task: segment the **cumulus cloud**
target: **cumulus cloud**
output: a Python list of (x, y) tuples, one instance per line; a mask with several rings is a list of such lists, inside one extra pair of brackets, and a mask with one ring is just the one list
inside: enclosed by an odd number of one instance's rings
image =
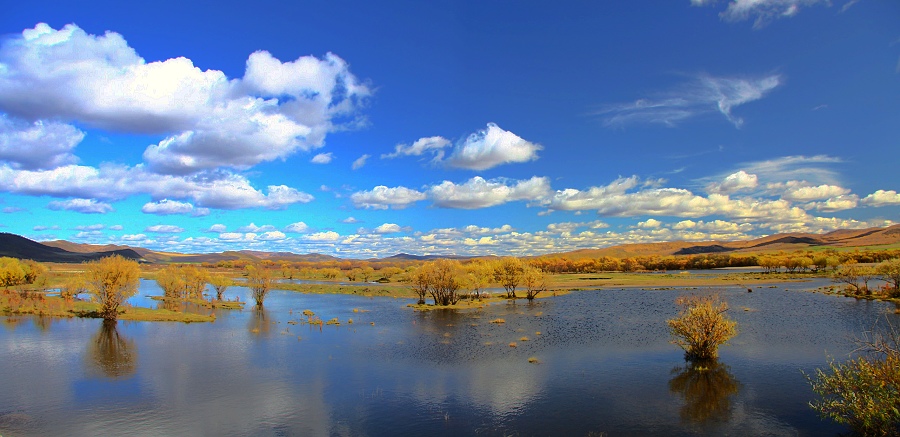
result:
[(253, 223), (248, 224), (250, 225), (243, 226), (237, 229), (236, 232), (251, 233), (270, 232), (276, 230), (275, 226), (269, 225), (258, 226)]
[(824, 212), (836, 212), (856, 208), (859, 202), (859, 197), (854, 194), (850, 194), (846, 195), (841, 195), (829, 198), (824, 201), (818, 202), (811, 202), (804, 205), (804, 208), (809, 210), (813, 209)]
[(287, 238), (285, 234), (279, 231), (269, 231), (257, 236), (257, 239), (264, 241), (278, 241), (283, 240)]
[(482, 177), (476, 176), (462, 184), (445, 181), (430, 188), (429, 193), (436, 206), (448, 208), (471, 209), (490, 207), (513, 201), (536, 201), (547, 195), (550, 191), (549, 180), (545, 177), (534, 177), (528, 180), (508, 181), (504, 179), (486, 180)]
[(639, 228), (646, 229), (652, 229), (659, 228), (662, 224), (663, 223), (659, 221), (652, 218), (651, 218), (641, 222), (638, 222), (636, 226)]
[(246, 177), (228, 172), (207, 172), (188, 177), (155, 174), (148, 172), (141, 166), (131, 167), (116, 165), (103, 165), (98, 168), (72, 165), (46, 170), (18, 170), (0, 164), (0, 190), (19, 194), (90, 198), (108, 200), (119, 200), (132, 195), (146, 193), (155, 198), (164, 199), (180, 198), (193, 200), (196, 205), (203, 207), (226, 209), (257, 208), (282, 209), (294, 203), (307, 203), (313, 200), (313, 196), (284, 185), (269, 185), (266, 194), (252, 187)]
[[(728, 6), (720, 15), (721, 19), (728, 21), (742, 21), (754, 18), (754, 28), (760, 28), (772, 21), (781, 18), (791, 17), (799, 13), (801, 8), (818, 4), (830, 4), (829, 0), (734, 0), (728, 2)], [(690, 0), (694, 6), (707, 6), (717, 3), (717, 0)], [(850, 0), (841, 10), (845, 10), (858, 0)]]
[(712, 183), (708, 185), (706, 189), (709, 193), (732, 194), (744, 190), (750, 190), (755, 189), (759, 185), (757, 175), (753, 174), (749, 174), (742, 170), (729, 175), (722, 181), (718, 183)]
[(845, 195), (850, 193), (850, 190), (839, 186), (826, 184), (818, 185), (813, 185), (805, 181), (789, 181), (782, 183), (772, 183), (767, 185), (767, 190), (772, 193), (780, 194), (783, 199), (800, 202), (806, 202), (827, 199)]
[(122, 241), (127, 242), (138, 242), (145, 241), (149, 238), (146, 235), (141, 233), (142, 234), (127, 234), (120, 237), (118, 238)]
[(871, 194), (870, 194), (861, 200), (861, 203), (868, 206), (872, 206), (876, 207), (894, 205), (900, 205), (900, 193), (898, 193), (894, 190), (878, 190)]
[(444, 153), (444, 149), (452, 144), (450, 140), (444, 138), (439, 136), (420, 138), (410, 145), (402, 144), (397, 144), (393, 153), (380, 155), (382, 159), (390, 159), (405, 156), (420, 156), (427, 153), (433, 154), (435, 162), (443, 159)]
[(75, 198), (63, 201), (52, 201), (48, 204), (48, 208), (52, 210), (64, 210), (77, 212), (87, 214), (105, 214), (114, 210), (110, 204), (92, 199)]
[(368, 154), (364, 154), (352, 162), (351, 167), (352, 170), (357, 170), (363, 167), (371, 156)]
[(361, 222), (359, 220), (351, 216), (341, 220), (341, 223), (349, 224), (353, 224)]
[(542, 150), (542, 146), (525, 140), (513, 133), (505, 130), (493, 123), (488, 123), (487, 127), (470, 135), (463, 141), (457, 144), (452, 154), (446, 161), (447, 166), (475, 170), (485, 170), (503, 164), (529, 162), (538, 158), (537, 152)]
[(336, 241), (340, 239), (340, 235), (336, 232), (332, 231), (327, 231), (323, 232), (319, 232), (307, 235), (303, 238), (308, 241), (327, 242), (331, 242)]
[(426, 199), (426, 194), (418, 191), (401, 186), (391, 188), (382, 185), (376, 187), (369, 191), (362, 191), (351, 194), (351, 200), (356, 208), (377, 209), (385, 209), (389, 208), (398, 209), (403, 209), (418, 201)]
[(761, 185), (768, 187), (771, 184), (783, 184), (787, 181), (803, 181), (807, 185), (839, 185), (839, 175), (833, 168), (844, 161), (840, 158), (826, 155), (817, 155), (811, 156), (796, 155), (773, 158), (765, 160), (741, 163), (736, 169), (724, 174), (706, 178), (700, 178), (700, 182), (705, 184), (706, 190), (710, 193), (729, 194), (754, 189)]
[(373, 230), (374, 233), (379, 234), (385, 234), (398, 233), (402, 230), (400, 226), (396, 224), (392, 223), (384, 223)]
[(547, 231), (554, 233), (571, 233), (580, 228), (599, 229), (608, 228), (610, 224), (597, 220), (590, 222), (572, 222), (552, 223), (547, 226)]
[(607, 186), (593, 187), (586, 190), (569, 189), (559, 190), (545, 200), (543, 204), (552, 210), (595, 210), (599, 215), (624, 217), (645, 216), (660, 216), (696, 218), (714, 215), (718, 215), (736, 219), (755, 220), (763, 220), (773, 223), (798, 223), (813, 219), (804, 209), (793, 205), (790, 201), (783, 199), (773, 200), (762, 198), (732, 198), (726, 195), (712, 193), (707, 196), (697, 195), (686, 189), (662, 187), (633, 190), (641, 185), (636, 177), (618, 179)]
[(148, 214), (163, 215), (170, 215), (179, 214), (197, 216), (204, 216), (209, 214), (210, 212), (208, 208), (196, 208), (191, 204), (186, 202), (182, 202), (166, 199), (164, 199), (158, 202), (149, 202), (142, 206), (141, 211)]
[(55, 168), (64, 165), (73, 164), (79, 161), (71, 151), (84, 139), (85, 133), (71, 125), (49, 121), (35, 121), (31, 123), (18, 120), (13, 120), (4, 115), (0, 114), (0, 161), (6, 161), (14, 168), (31, 170)]
[(784, 80), (778, 75), (771, 75), (752, 78), (726, 77), (715, 77), (707, 75), (702, 75), (676, 89), (662, 94), (656, 98), (640, 99), (630, 103), (609, 105), (596, 113), (603, 119), (604, 125), (612, 127), (632, 124), (651, 123), (673, 127), (686, 120), (704, 114), (718, 112), (738, 128), (743, 124), (743, 119), (734, 115), (731, 111), (737, 107), (761, 99), (781, 84)]
[(207, 232), (218, 233), (222, 233), (227, 231), (227, 227), (223, 224), (213, 224), (207, 231)]
[(297, 222), (287, 225), (283, 231), (293, 233), (307, 233), (312, 229), (305, 223), (301, 221)]
[(308, 151), (322, 146), (326, 134), (342, 127), (341, 120), (353, 116), (359, 106), (370, 94), (370, 90), (350, 73), (346, 62), (331, 52), (322, 58), (306, 56), (290, 62), (281, 62), (263, 50), (250, 55), (243, 78), (230, 79), (218, 70), (200, 70), (188, 59), (182, 57), (148, 63), (118, 34), (90, 35), (71, 23), (58, 30), (42, 23), (4, 42), (0, 51), (0, 110), (14, 117), (33, 120), (70, 120), (109, 130), (169, 135), (158, 143), (148, 146), (143, 157), (155, 172), (183, 175), (220, 167), (246, 169), (261, 162), (286, 158), (298, 151)]
[(333, 159), (333, 153), (330, 152), (326, 153), (321, 153), (316, 155), (312, 158), (310, 162), (316, 164), (326, 164), (330, 163)]
[(154, 225), (148, 226), (145, 230), (145, 232), (160, 233), (179, 233), (184, 232), (184, 229), (178, 226), (172, 225)]
[(95, 224), (91, 225), (86, 225), (76, 226), (75, 228), (76, 230), (85, 231), (95, 231), (104, 229), (107, 227), (103, 224)]

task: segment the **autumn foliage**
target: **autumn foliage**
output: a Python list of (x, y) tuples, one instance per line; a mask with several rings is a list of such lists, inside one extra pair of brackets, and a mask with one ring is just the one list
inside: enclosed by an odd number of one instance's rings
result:
[(667, 321), (673, 337), (673, 343), (685, 350), (685, 359), (690, 360), (705, 360), (717, 358), (719, 346), (723, 344), (736, 335), (736, 322), (729, 319), (725, 313), (728, 309), (727, 302), (720, 300), (718, 295), (700, 296), (694, 295), (680, 297), (676, 300), (676, 304), (681, 307), (681, 313), (677, 317)]

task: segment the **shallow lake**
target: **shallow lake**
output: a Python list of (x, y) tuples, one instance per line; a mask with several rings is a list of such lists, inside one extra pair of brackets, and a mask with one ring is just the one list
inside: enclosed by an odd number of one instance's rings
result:
[[(404, 307), (411, 300), (340, 295), (307, 295), (275, 290), (266, 301), (265, 310), (220, 311), (214, 324), (123, 322), (110, 326), (97, 319), (52, 320), (29, 317), (0, 317), (0, 435), (449, 435), (810, 435), (838, 435), (847, 429), (819, 419), (806, 404), (814, 397), (801, 371), (810, 373), (833, 357), (843, 360), (854, 347), (852, 339), (895, 305), (803, 292), (828, 283), (804, 283), (724, 289), (720, 293), (731, 305), (730, 315), (738, 322), (739, 335), (720, 350), (719, 366), (699, 372), (685, 366), (682, 351), (670, 343), (665, 320), (678, 313), (673, 299), (682, 294), (704, 290), (667, 290), (615, 289), (579, 292), (537, 301), (493, 304), (481, 310), (416, 312)], [(303, 320), (306, 308), (325, 321), (337, 316), (342, 325), (322, 327), (289, 323)], [(250, 301), (248, 290), (234, 286), (225, 296)], [(500, 317), (507, 323), (489, 323)]]

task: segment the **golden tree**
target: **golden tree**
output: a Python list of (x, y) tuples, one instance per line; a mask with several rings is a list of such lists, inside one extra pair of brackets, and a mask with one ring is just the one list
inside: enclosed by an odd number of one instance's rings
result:
[(540, 292), (546, 290), (546, 274), (537, 267), (527, 266), (523, 268), (522, 283), (526, 290), (526, 298), (530, 301), (534, 299)]
[(506, 290), (507, 298), (516, 298), (516, 289), (522, 279), (523, 265), (519, 259), (512, 257), (507, 257), (500, 260), (500, 261), (496, 266), (495, 275), (497, 280), (504, 288)]
[(692, 361), (697, 360), (713, 359), (717, 357), (718, 347), (736, 335), (736, 322), (729, 319), (725, 313), (728, 309), (728, 303), (720, 300), (716, 294), (705, 296), (692, 295), (679, 297), (675, 303), (682, 308), (678, 317), (667, 320), (673, 338), (672, 342), (685, 350), (685, 358)]
[(262, 307), (265, 299), (271, 288), (273, 281), (270, 270), (261, 265), (248, 265), (246, 269), (247, 271), (247, 282), (257, 306)]
[(216, 292), (216, 300), (221, 301), (224, 293), (227, 289), (233, 282), (228, 278), (223, 275), (212, 275), (209, 279), (209, 284), (212, 285)]
[(140, 275), (140, 267), (136, 261), (126, 259), (118, 255), (114, 255), (97, 261), (87, 263), (84, 274), (86, 290), (101, 304), (100, 316), (108, 320), (116, 320), (119, 306), (138, 291)]

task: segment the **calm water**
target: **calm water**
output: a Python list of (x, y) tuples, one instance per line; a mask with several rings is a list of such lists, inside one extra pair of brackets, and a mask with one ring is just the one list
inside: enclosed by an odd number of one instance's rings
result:
[[(214, 324), (119, 322), (114, 327), (97, 320), (44, 320), (28, 317), (0, 318), (0, 435), (449, 435), (814, 435), (836, 435), (847, 430), (819, 419), (807, 406), (813, 395), (801, 373), (826, 365), (829, 355), (842, 360), (853, 347), (851, 339), (894, 305), (796, 291), (823, 284), (810, 283), (724, 290), (740, 335), (721, 350), (720, 366), (700, 373), (685, 366), (681, 351), (669, 343), (665, 320), (677, 313), (673, 301), (683, 290), (618, 290), (586, 291), (535, 302), (504, 303), (473, 311), (417, 313), (403, 307), (410, 300), (336, 295), (305, 295), (273, 290), (263, 310), (220, 312)], [(318, 327), (287, 322), (303, 320), (302, 310), (309, 309), (324, 320), (337, 317), (343, 325)], [(250, 300), (246, 289), (234, 288), (226, 296)], [(504, 317), (505, 325), (488, 323)]]

